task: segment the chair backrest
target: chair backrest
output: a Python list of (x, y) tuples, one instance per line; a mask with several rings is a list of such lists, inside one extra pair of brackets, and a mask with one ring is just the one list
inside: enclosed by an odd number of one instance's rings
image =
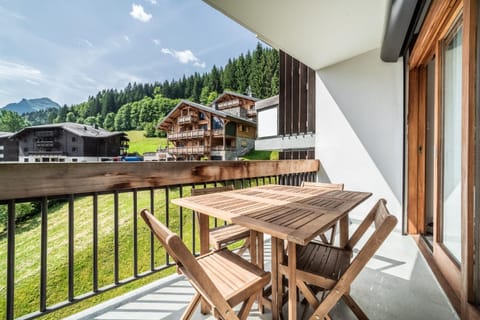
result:
[(192, 188), (191, 191), (191, 195), (194, 196), (207, 194), (230, 191), (234, 190), (234, 186), (232, 185), (227, 185), (229, 186), (220, 187), (206, 188), (200, 189), (196, 189)]
[(396, 225), (397, 221), (396, 217), (391, 215), (388, 210), (386, 206), (386, 199), (380, 199), (374, 206), (350, 238), (346, 245), (347, 248), (353, 249), (354, 247), (363, 236), (368, 229), (372, 224), (375, 226), (375, 231), (370, 238), (371, 239), (381, 231), (388, 230), (385, 235), (382, 233), (383, 238), (382, 243), (388, 235), (393, 229)]
[(380, 199), (375, 205), (354, 233), (347, 244), (346, 248), (352, 249), (365, 233), (368, 228), (373, 224), (375, 226), (375, 230), (361, 249), (351, 262), (345, 271), (326, 297), (315, 311), (313, 316), (322, 317), (333, 307), (346, 291), (347, 293), (351, 284), (383, 243), (394, 228), (397, 222), (396, 217), (391, 215), (386, 207), (386, 200)]
[(315, 187), (327, 189), (338, 190), (344, 190), (344, 184), (342, 183), (328, 183), (312, 182), (302, 181), (301, 187)]
[(183, 242), (178, 235), (171, 231), (146, 209), (143, 209), (140, 214), (154, 234), (168, 253), (175, 261), (180, 269), (191, 282), (196, 289), (208, 303), (215, 306), (221, 314), (229, 313), (234, 314), (231, 307), (215, 285)]

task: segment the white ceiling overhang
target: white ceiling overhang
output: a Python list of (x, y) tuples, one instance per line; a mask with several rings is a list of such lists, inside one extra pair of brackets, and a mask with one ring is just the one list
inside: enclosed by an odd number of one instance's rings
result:
[(258, 38), (275, 48), (280, 49), (316, 70), (326, 67), (351, 58), (381, 46), (383, 36), (388, 0), (226, 0), (203, 0), (208, 4), (256, 34)]

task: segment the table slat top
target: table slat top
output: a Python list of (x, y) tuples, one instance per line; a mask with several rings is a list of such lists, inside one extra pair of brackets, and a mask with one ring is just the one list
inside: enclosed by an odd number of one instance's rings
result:
[(275, 237), (304, 245), (321, 233), (325, 231), (332, 225), (360, 203), (372, 195), (368, 192), (344, 191), (315, 188), (306, 188), (276, 185), (263, 186), (218, 193), (208, 194), (182, 198), (172, 199), (173, 203), (202, 213), (244, 226), (256, 231), (268, 234)]

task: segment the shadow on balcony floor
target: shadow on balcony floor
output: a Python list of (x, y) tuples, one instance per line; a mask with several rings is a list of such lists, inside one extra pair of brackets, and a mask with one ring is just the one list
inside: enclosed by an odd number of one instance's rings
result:
[[(353, 284), (351, 294), (371, 319), (429, 319), (444, 320), (459, 319), (425, 261), (412, 238), (394, 232), (387, 240)], [(173, 275), (69, 317), (68, 319), (166, 319), (171, 320), (180, 318), (186, 306), (195, 292), (183, 276)], [(340, 302), (331, 313), (332, 319), (356, 319), (349, 309)], [(269, 311), (260, 315), (254, 306), (248, 319), (272, 319)], [(213, 317), (203, 316), (198, 309), (193, 319), (213, 319)], [(270, 258), (270, 241), (266, 240), (266, 249), (265, 256)], [(269, 269), (269, 261), (265, 261)], [(299, 309), (299, 317), (303, 310)], [(307, 314), (312, 312), (308, 310)]]

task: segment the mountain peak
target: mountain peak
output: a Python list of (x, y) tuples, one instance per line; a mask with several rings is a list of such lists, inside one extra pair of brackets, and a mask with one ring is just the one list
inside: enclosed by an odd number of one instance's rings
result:
[(53, 108), (59, 109), (61, 106), (57, 103), (46, 97), (41, 98), (29, 99), (22, 98), (19, 102), (15, 103), (11, 103), (3, 107), (2, 110), (7, 110), (15, 112), (21, 114), (39, 111), (48, 109)]

